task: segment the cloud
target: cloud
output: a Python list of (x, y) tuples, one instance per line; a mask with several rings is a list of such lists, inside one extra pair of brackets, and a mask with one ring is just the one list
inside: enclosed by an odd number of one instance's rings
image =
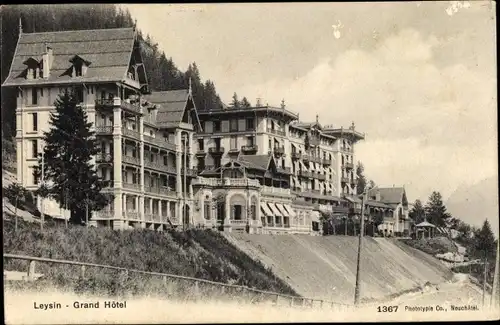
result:
[(315, 67), (302, 76), (294, 79), (275, 79), (261, 85), (248, 85), (236, 91), (249, 97), (261, 97), (271, 104), (280, 102), (284, 97), (289, 108), (300, 113), (301, 120), (313, 120), (318, 113), (322, 123), (347, 126), (354, 120), (357, 128), (367, 134), (367, 141), (358, 148), (359, 156), (365, 163), (368, 177), (398, 184), (412, 182), (417, 196), (427, 197), (429, 188), (450, 192), (463, 180), (467, 182), (473, 181), (470, 175), (489, 177), (496, 172), (496, 79), (464, 64), (436, 64), (434, 54), (445, 41), (434, 36), (423, 38), (417, 30), (405, 29), (378, 41), (377, 47), (370, 51), (352, 49), (341, 53), (334, 60), (325, 56)]

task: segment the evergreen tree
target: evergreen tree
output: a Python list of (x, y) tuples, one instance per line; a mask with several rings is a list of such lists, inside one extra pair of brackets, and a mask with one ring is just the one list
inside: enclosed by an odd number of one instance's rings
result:
[(422, 203), (418, 198), (414, 203), (413, 207), (409, 213), (409, 217), (416, 223), (414, 224), (419, 224), (425, 220), (425, 211), (424, 207)]
[(239, 108), (240, 107), (240, 103), (238, 99), (238, 97), (235, 91), (232, 98), (231, 106), (235, 108)]
[(87, 210), (89, 219), (92, 211), (100, 210), (111, 201), (111, 197), (100, 192), (105, 183), (98, 176), (94, 167), (91, 163), (91, 158), (97, 154), (99, 150), (94, 134), (90, 131), (91, 123), (88, 122), (86, 113), (78, 103), (75, 93), (66, 91), (55, 101), (56, 111), (50, 115), (50, 132), (44, 132), (43, 141), (45, 145), (43, 152), (38, 159), (38, 164), (35, 168), (35, 175), (39, 180), (42, 174), (42, 156), (43, 154), (44, 182), (36, 194), (43, 196), (48, 196), (56, 200), (62, 208), (66, 202), (71, 212), (70, 223), (81, 224), (85, 223)]
[(427, 221), (439, 227), (446, 227), (447, 221), (451, 216), (446, 210), (446, 208), (443, 203), (441, 194), (435, 190), (430, 196), (426, 206), (425, 205), (425, 209)]
[(364, 191), (367, 184), (367, 182), (366, 178), (364, 174), (364, 167), (363, 165), (359, 160), (358, 163), (356, 167), (357, 183), (357, 185), (356, 190), (358, 195), (363, 194)]
[(250, 108), (251, 106), (250, 102), (248, 101), (246, 97), (243, 97), (240, 103), (240, 107), (245, 108)]
[(473, 244), (473, 248), (475, 252), (474, 255), (479, 256), (484, 260), (488, 259), (487, 260), (491, 261), (495, 256), (496, 249), (496, 245), (495, 238), (488, 220), (485, 220), (481, 228), (475, 231), (474, 235)]

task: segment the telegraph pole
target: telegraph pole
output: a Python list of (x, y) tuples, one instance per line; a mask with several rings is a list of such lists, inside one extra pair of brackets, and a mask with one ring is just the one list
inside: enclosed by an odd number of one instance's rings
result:
[(484, 308), (485, 304), (486, 291), (487, 281), (487, 268), (488, 262), (486, 257), (485, 256), (484, 265), (484, 269), (483, 286), (482, 301), (482, 305)]
[(364, 220), (365, 202), (366, 188), (363, 193), (361, 205), (361, 228), (359, 234), (358, 252), (357, 257), (356, 281), (355, 288), (355, 305), (359, 305), (360, 295), (360, 275), (361, 267), (360, 269), (361, 259), (361, 255), (364, 230), (363, 232), (364, 226)]

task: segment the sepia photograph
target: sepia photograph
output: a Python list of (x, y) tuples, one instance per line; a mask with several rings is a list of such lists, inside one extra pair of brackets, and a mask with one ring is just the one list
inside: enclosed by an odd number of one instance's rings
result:
[(177, 4), (10, 4), (1, 6), (1, 91), (4, 323), (9, 324), (131, 324), (440, 321), (500, 320), (496, 2), (472, 1), (207, 3)]

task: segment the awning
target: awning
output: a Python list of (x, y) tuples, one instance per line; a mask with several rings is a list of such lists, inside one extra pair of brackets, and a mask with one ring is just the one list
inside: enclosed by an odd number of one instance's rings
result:
[(261, 210), (263, 211), (266, 216), (273, 216), (273, 212), (271, 211), (266, 203), (261, 203), (260, 206), (261, 206)]
[(275, 216), (279, 216), (281, 217), (283, 216), (281, 212), (279, 210), (274, 203), (268, 203), (268, 204), (271, 209), (271, 210)]
[(359, 198), (352, 196), (346, 196), (345, 199), (352, 203), (361, 203), (361, 200)]
[(286, 210), (287, 210), (288, 214), (292, 217), (296, 217), (296, 214), (292, 207), (289, 205), (285, 204), (283, 205)]
[(317, 211), (311, 211), (310, 214), (311, 218), (311, 222), (319, 222), (320, 218), (320, 213)]
[(289, 213), (288, 212), (284, 207), (282, 204), (277, 203), (276, 205), (278, 209), (279, 209), (283, 216), (288, 217), (289, 217)]

